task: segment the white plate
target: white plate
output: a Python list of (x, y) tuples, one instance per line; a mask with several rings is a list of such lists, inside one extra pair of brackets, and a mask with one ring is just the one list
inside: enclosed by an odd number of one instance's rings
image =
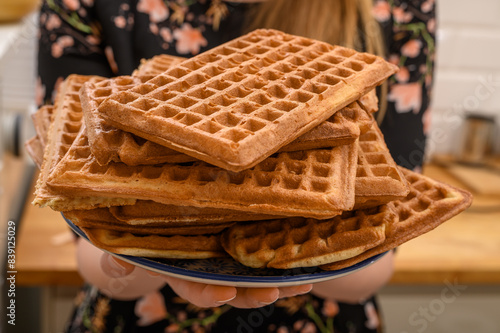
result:
[[(334, 271), (326, 271), (322, 270), (318, 267), (308, 267), (284, 270), (274, 269), (258, 269), (247, 267), (230, 258), (194, 259), (190, 260), (172, 259), (163, 259), (138, 257), (116, 254), (108, 252), (112, 255), (125, 261), (130, 263), (158, 273), (170, 276), (177, 277), (196, 282), (211, 284), (242, 287), (279, 287), (296, 285), (319, 282), (337, 278), (350, 274), (367, 266), (379, 260), (385, 253), (379, 254), (354, 265), (346, 268)], [(89, 239), (80, 228), (75, 225), (63, 215), (68, 225), (79, 235), (87, 240)]]

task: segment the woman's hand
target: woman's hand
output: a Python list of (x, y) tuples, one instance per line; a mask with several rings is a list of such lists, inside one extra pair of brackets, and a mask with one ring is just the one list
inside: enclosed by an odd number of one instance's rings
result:
[(234, 287), (205, 284), (194, 282), (172, 277), (164, 277), (173, 290), (181, 297), (195, 305), (202, 307), (215, 307), (228, 304), (238, 308), (256, 308), (265, 306), (273, 303), (280, 298), (295, 296), (301, 294), (307, 293), (313, 288), (311, 284), (287, 287), (251, 288)]
[(165, 276), (138, 267), (116, 258), (100, 250), (85, 240), (79, 239), (77, 246), (77, 256), (80, 273), (85, 280), (99, 288), (101, 292), (110, 297), (122, 300), (136, 299), (159, 289), (168, 283), (178, 295), (194, 305), (201, 307), (216, 307), (228, 304), (240, 308), (256, 308), (271, 304), (278, 299), (306, 293), (312, 289), (312, 284), (280, 288), (276, 287), (264, 288), (245, 288), (214, 285), (188, 281), (183, 279)]

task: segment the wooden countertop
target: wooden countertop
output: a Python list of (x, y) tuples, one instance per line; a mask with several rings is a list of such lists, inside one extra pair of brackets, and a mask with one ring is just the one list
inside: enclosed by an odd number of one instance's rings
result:
[[(398, 248), (395, 263), (395, 272), (391, 284), (441, 284), (447, 281), (456, 281), (465, 284), (500, 284), (500, 197), (484, 197), (478, 196), (469, 210), (455, 217), (434, 230), (404, 244)], [(32, 196), (26, 200), (25, 210), (18, 239), (17, 254), (17, 284), (26, 286), (41, 285), (80, 285), (82, 281), (77, 272), (74, 245), (71, 241), (69, 230), (60, 214), (49, 209), (31, 206)], [(450, 184), (462, 186), (442, 168), (435, 166), (426, 166), (424, 173), (436, 179), (442, 180)]]

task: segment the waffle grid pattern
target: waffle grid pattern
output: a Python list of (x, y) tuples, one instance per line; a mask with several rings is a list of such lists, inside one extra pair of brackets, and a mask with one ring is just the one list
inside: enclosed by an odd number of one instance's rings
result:
[[(156, 140), (166, 145), (176, 145), (186, 153), (219, 166), (237, 171), (259, 161), (264, 154), (272, 152), (331, 116), (335, 111), (357, 99), (393, 72), (391, 66), (375, 56), (302, 38), (271, 31), (258, 30), (193, 58), (126, 92), (112, 95), (99, 107), (99, 111), (116, 126)], [(265, 140), (271, 133), (282, 133), (282, 137)], [(125, 109), (131, 117), (123, 117)], [(345, 99), (332, 98), (341, 94)], [(148, 128), (142, 127), (138, 119)], [(242, 162), (244, 158), (252, 161)]]
[(186, 60), (186, 58), (168, 55), (164, 54), (160, 54), (155, 56), (150, 59), (141, 61), (141, 64), (138, 69), (133, 72), (132, 76), (154, 75), (158, 75), (172, 67)]
[(307, 219), (299, 217), (234, 225), (224, 232), (222, 236), (222, 243), (227, 252), (236, 260), (250, 267), (259, 268), (263, 267), (287, 269), (298, 267), (318, 266), (329, 262), (341, 260), (355, 256), (382, 243), (385, 238), (385, 226), (396, 218), (395, 214), (388, 214), (385, 206), (365, 211), (348, 212), (328, 220), (321, 220)]
[(42, 206), (49, 206), (53, 209), (62, 211), (81, 208), (88, 209), (101, 206), (134, 204), (135, 199), (92, 197), (82, 197), (71, 194), (63, 194), (53, 189), (47, 184), (47, 180), (52, 172), (70, 149), (77, 136), (81, 129), (83, 115), (79, 98), (79, 90), (85, 82), (98, 82), (104, 78), (93, 76), (70, 75), (63, 83), (61, 88), (57, 96), (53, 111), (53, 120), (50, 126), (47, 138), (47, 143), (44, 154), (44, 160), (42, 164), (41, 172), (36, 184), (34, 204)]
[(385, 205), (390, 210), (397, 216), (392, 223), (387, 224), (385, 231), (386, 235), (385, 241), (381, 244), (355, 257), (345, 260), (321, 266), (322, 269), (329, 270), (335, 270), (344, 268), (371, 257), (395, 248), (400, 245), (412, 239), (430, 231), (464, 210), (469, 207), (472, 201), (472, 197), (470, 193), (460, 190), (448, 185), (435, 181), (430, 178), (400, 167), (401, 171), (410, 184), (410, 193), (403, 199), (393, 201)]
[(369, 131), (361, 135), (358, 142), (359, 146), (355, 194), (356, 192), (356, 202), (355, 209), (366, 208), (382, 204), (397, 199), (403, 198), (408, 194), (409, 190), (407, 181), (390, 154), (389, 150), (386, 145), (382, 134), (378, 126), (374, 125)]
[(354, 203), (354, 177), (357, 152), (355, 145), (346, 145), (327, 149), (275, 154), (251, 169), (235, 173), (201, 162), (185, 165), (162, 164), (164, 165), (131, 167), (121, 163), (111, 163), (105, 166), (99, 165), (91, 154), (86, 135), (83, 130), (69, 152), (48, 179), (50, 185), (62, 191), (78, 191), (94, 195), (111, 196), (125, 196), (171, 204), (200, 207), (225, 208), (267, 214), (292, 215), (325, 218), (337, 215), (342, 211), (351, 209)]

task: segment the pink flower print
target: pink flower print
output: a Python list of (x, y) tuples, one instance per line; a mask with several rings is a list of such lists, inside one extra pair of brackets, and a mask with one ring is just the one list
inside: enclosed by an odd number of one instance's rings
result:
[(339, 308), (337, 302), (328, 299), (324, 301), (322, 311), (323, 315), (327, 316), (328, 317), (334, 317), (338, 314), (339, 310)]
[(94, 4), (94, 0), (81, 0), (81, 1), (84, 5), (88, 7), (92, 7)]
[(401, 51), (402, 55), (412, 58), (413, 58), (419, 55), (422, 47), (422, 43), (420, 40), (412, 39), (407, 42), (402, 46)]
[(167, 311), (165, 305), (163, 296), (158, 292), (153, 292), (146, 295), (139, 300), (137, 302), (135, 306), (135, 313), (139, 318), (137, 322), (138, 326), (148, 326), (163, 319), (167, 316)]
[(165, 27), (162, 27), (159, 32), (160, 36), (164, 39), (163, 40), (169, 43), (170, 42), (172, 42), (173, 38), (172, 34), (170, 29)]
[(207, 41), (198, 29), (194, 29), (190, 24), (187, 23), (182, 25), (181, 29), (174, 30), (173, 37), (177, 40), (176, 47), (176, 51), (181, 54), (185, 54), (190, 53), (194, 55), (199, 53), (201, 47), (207, 46)]
[(401, 67), (397, 73), (395, 75), (396, 80), (401, 83), (404, 83), (409, 81), (410, 75), (409, 71), (407, 67)]
[(127, 20), (122, 16), (118, 16), (114, 18), (114, 23), (116, 27), (121, 29), (125, 28), (127, 24)]
[(434, 5), (434, 1), (432, 0), (426, 0), (428, 1), (423, 2), (421, 6), (421, 8), (422, 12), (427, 13), (431, 11), (432, 10)]
[(308, 322), (302, 329), (300, 332), (303, 333), (316, 333), (317, 331), (316, 327), (312, 322)]
[(118, 66), (115, 60), (114, 53), (111, 47), (110, 46), (106, 46), (108, 47), (105, 47), (104, 52), (109, 64), (111, 69), (113, 73), (118, 73)]
[(98, 45), (101, 42), (100, 38), (94, 35), (89, 35), (85, 37), (86, 41), (90, 44), (94, 45)]
[(80, 2), (77, 0), (63, 0), (63, 4), (70, 10), (73, 11), (77, 11), (80, 7)]
[(276, 332), (279, 333), (289, 333), (289, 331), (287, 327), (282, 326), (278, 328)]
[(431, 126), (431, 117), (432, 119), (431, 113), (431, 109), (429, 108), (422, 114), (423, 130), (424, 134), (429, 134)]
[(377, 1), (373, 6), (372, 12), (375, 19), (380, 22), (385, 22), (389, 20), (391, 16), (390, 7), (389, 3), (388, 2), (384, 0), (385, 1)]
[(372, 302), (367, 302), (364, 307), (365, 313), (367, 317), (367, 321), (364, 325), (369, 329), (374, 330), (380, 325), (380, 321), (376, 310)]
[(434, 18), (432, 18), (428, 20), (427, 25), (427, 30), (431, 33), (435, 33), (436, 31), (436, 19)]
[(49, 16), (45, 26), (48, 31), (53, 30), (59, 28), (61, 25), (61, 19), (55, 14), (54, 14), (49, 15)]
[(155, 35), (157, 35), (159, 33), (159, 29), (157, 24), (155, 23), (150, 23), (149, 26), (150, 31)]
[(51, 53), (54, 58), (58, 58), (62, 56), (64, 51), (64, 48), (69, 47), (74, 45), (74, 40), (72, 37), (68, 36), (61, 36), (52, 44), (51, 49)]
[(392, 86), (388, 95), (388, 100), (394, 102), (397, 113), (404, 113), (412, 111), (415, 113), (419, 113), (421, 106), (421, 99), (422, 89), (421, 85), (417, 82), (413, 83), (395, 84)]
[(169, 17), (169, 12), (168, 8), (162, 0), (139, 0), (137, 7), (137, 11), (144, 13), (149, 14), (150, 21), (157, 23), (165, 20)]
[(38, 77), (36, 82), (35, 91), (35, 101), (36, 105), (41, 105), (43, 104), (46, 91), (46, 89), (45, 85), (42, 84), (41, 77)]
[(393, 9), (393, 15), (396, 22), (401, 23), (406, 23), (410, 22), (413, 17), (413, 14), (410, 12), (406, 12), (403, 8), (399, 7), (397, 7)]
[(396, 65), (398, 65), (400, 61), (400, 59), (399, 55), (395, 54), (391, 54), (388, 58), (388, 61), (393, 64)]

